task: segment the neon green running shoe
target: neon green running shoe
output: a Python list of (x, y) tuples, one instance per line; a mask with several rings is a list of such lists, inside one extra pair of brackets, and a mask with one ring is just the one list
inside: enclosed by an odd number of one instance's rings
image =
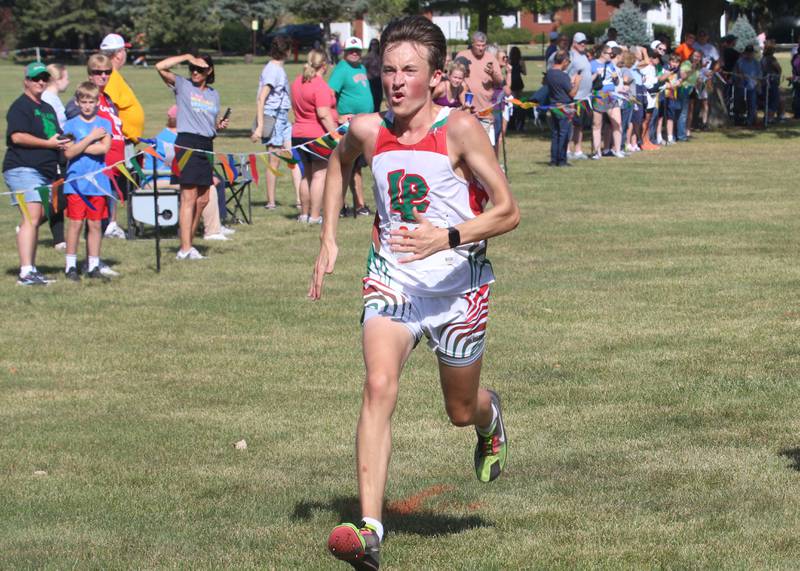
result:
[(340, 524), (333, 529), (328, 538), (328, 548), (333, 556), (348, 563), (355, 569), (359, 571), (377, 571), (379, 567), (379, 558), (380, 542), (376, 530), (362, 521), (359, 527), (351, 523)]
[(502, 414), (500, 399), (496, 392), (489, 390), (492, 404), (497, 410), (497, 417), (495, 427), (490, 435), (482, 435), (476, 428), (477, 440), (474, 456), (475, 467), (477, 478), (482, 482), (490, 482), (497, 478), (505, 467), (507, 456), (507, 439)]

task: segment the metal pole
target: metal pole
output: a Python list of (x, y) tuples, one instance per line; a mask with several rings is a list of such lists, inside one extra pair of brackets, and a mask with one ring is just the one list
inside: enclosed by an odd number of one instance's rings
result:
[(36, 60), (37, 62), (41, 62), (41, 56), (40, 49), (41, 48), (37, 47), (35, 49), (36, 56)]
[(154, 208), (155, 219), (154, 223), (155, 229), (156, 270), (160, 274), (161, 264), (160, 237), (160, 223), (159, 218), (160, 214), (159, 205), (158, 182), (157, 159), (152, 156), (153, 166), (153, 186)]

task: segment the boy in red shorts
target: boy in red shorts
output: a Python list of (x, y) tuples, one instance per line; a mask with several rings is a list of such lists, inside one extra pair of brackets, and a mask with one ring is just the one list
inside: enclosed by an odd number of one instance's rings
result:
[(102, 171), (105, 167), (105, 156), (111, 145), (111, 125), (109, 121), (96, 115), (100, 93), (98, 88), (90, 82), (83, 82), (77, 89), (75, 99), (81, 113), (66, 122), (63, 129), (65, 136), (71, 136), (75, 142), (64, 152), (69, 161), (64, 192), (67, 198), (67, 217), (69, 221), (67, 240), (65, 274), (70, 281), (80, 281), (77, 265), (77, 248), (84, 220), (88, 220), (87, 250), (88, 254), (88, 268), (86, 277), (107, 280), (100, 272), (99, 262), (102, 233), (102, 219), (108, 215), (106, 197), (112, 195), (108, 178)]

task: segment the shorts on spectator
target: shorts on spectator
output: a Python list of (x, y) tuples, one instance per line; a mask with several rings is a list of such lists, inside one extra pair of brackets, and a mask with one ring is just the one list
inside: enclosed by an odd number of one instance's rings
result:
[[(326, 161), (332, 151), (322, 147), (318, 147), (319, 154), (310, 151), (305, 148), (299, 148), (295, 149), (300, 158), (303, 163), (304, 168), (310, 168), (312, 161)], [(310, 143), (316, 139), (314, 138), (296, 137), (291, 137), (291, 143), (292, 147), (296, 147)]]
[(271, 136), (268, 138), (262, 138), (262, 144), (273, 147), (284, 147), (285, 144), (291, 140), (292, 125), (289, 121), (288, 115), (288, 111), (278, 111), (275, 117), (275, 124)]
[(682, 106), (679, 100), (669, 99), (667, 106), (667, 118), (674, 121), (678, 120), (681, 112)]
[(495, 134), (494, 121), (495, 123), (494, 115), (486, 118), (479, 118), (479, 122), (488, 136), (491, 144), (493, 147), (495, 144)]
[(85, 199), (94, 207), (93, 211), (80, 196), (76, 194), (66, 194), (67, 206), (66, 214), (69, 219), (79, 221), (86, 219), (94, 221), (99, 221), (108, 217), (107, 199), (103, 196), (85, 196)]
[(363, 278), (363, 294), (364, 308), (362, 324), (375, 317), (387, 317), (406, 326), (413, 338), (416, 345), (424, 334), (428, 339), (428, 345), (436, 354), (440, 361), (449, 366), (464, 367), (472, 364), (482, 357), (485, 346), (485, 332), (488, 319), (488, 305), (490, 288), (488, 284), (467, 293), (437, 297), (425, 297), (403, 294), (370, 277)]
[(52, 181), (40, 173), (36, 169), (28, 167), (18, 167), (3, 172), (3, 177), (8, 188), (13, 194), (10, 195), (11, 205), (19, 205), (15, 193), (24, 193), (24, 199), (26, 203), (32, 202), (41, 203), (41, 198), (36, 188), (43, 186), (49, 185)]

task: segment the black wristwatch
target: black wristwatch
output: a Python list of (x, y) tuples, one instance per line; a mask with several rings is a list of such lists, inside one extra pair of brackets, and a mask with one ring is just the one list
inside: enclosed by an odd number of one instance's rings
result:
[(461, 239), (459, 230), (454, 227), (448, 227), (448, 234), (449, 244), (450, 248), (455, 248), (461, 244)]

